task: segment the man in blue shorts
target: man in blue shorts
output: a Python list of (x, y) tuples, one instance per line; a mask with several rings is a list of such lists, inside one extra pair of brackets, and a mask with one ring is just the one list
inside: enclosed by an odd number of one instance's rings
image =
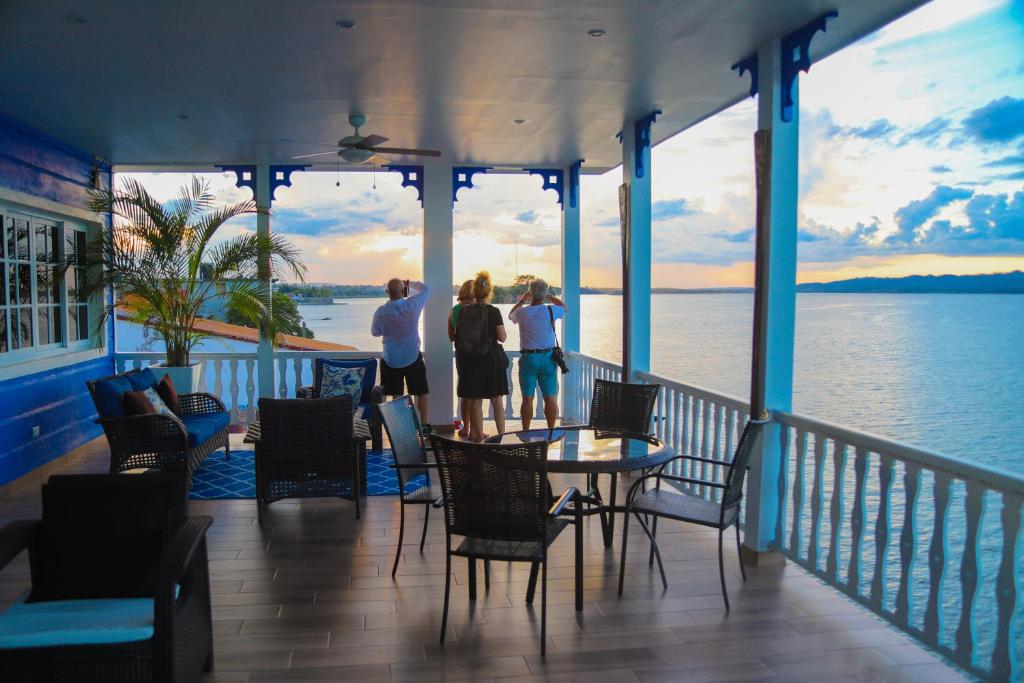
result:
[(535, 388), (539, 383), (544, 404), (544, 412), (549, 430), (554, 428), (558, 415), (558, 406), (557, 402), (559, 369), (553, 357), (553, 353), (557, 344), (553, 322), (563, 318), (567, 307), (561, 300), (550, 294), (549, 287), (545, 280), (537, 279), (530, 282), (528, 289), (509, 313), (509, 320), (518, 325), (520, 338), (519, 381), (522, 394), (521, 414), (523, 429), (529, 429), (534, 410), (534, 400)]

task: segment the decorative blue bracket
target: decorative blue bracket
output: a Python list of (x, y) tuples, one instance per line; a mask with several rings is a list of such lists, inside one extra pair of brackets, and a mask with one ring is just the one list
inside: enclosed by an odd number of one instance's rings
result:
[(808, 72), (811, 65), (810, 48), (811, 40), (818, 31), (825, 32), (827, 20), (836, 18), (839, 13), (833, 10), (825, 13), (808, 23), (782, 38), (781, 43), (781, 117), (784, 122), (792, 121), (794, 104), (792, 88), (799, 71)]
[(651, 145), (651, 125), (655, 122), (657, 117), (662, 111), (656, 109), (649, 114), (635, 122), (634, 150), (635, 178), (644, 178), (645, 170), (643, 163), (643, 152), (645, 148), (649, 149)]
[(248, 187), (251, 191), (255, 201), (256, 197), (256, 177), (257, 167), (254, 165), (223, 165), (216, 167), (223, 171), (236, 173), (236, 188)]
[(384, 166), (390, 171), (400, 172), (402, 176), (401, 187), (414, 187), (417, 191), (418, 195), (417, 199), (423, 207), (424, 167), (421, 165), (407, 165), (389, 164)]
[(571, 208), (576, 208), (578, 204), (581, 166), (584, 160), (580, 159), (575, 162), (570, 166), (569, 173), (569, 204)]
[(452, 198), (453, 204), (457, 199), (457, 194), (460, 188), (473, 188), (472, 176), (477, 173), (485, 173), (494, 167), (457, 166), (452, 168), (453, 180)]
[(741, 79), (745, 72), (750, 72), (751, 81), (749, 92), (749, 97), (753, 98), (757, 95), (759, 86), (758, 79), (758, 55), (755, 53), (736, 63), (731, 66), (731, 70), (738, 70), (738, 74)]
[(291, 187), (291, 174), (296, 171), (301, 171), (309, 167), (309, 163), (304, 165), (269, 165), (270, 181), (270, 204), (276, 199), (275, 194), (277, 188), (282, 186), (287, 187)]
[(542, 187), (542, 191), (553, 189), (557, 192), (557, 200), (559, 204), (563, 204), (564, 180), (564, 171), (560, 169), (525, 168), (529, 175), (537, 175), (541, 176), (543, 182)]

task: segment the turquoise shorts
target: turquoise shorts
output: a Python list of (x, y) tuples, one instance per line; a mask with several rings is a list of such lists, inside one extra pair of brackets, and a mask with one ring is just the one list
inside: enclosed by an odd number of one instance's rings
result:
[(519, 381), (522, 394), (524, 398), (533, 398), (535, 394), (535, 389), (539, 381), (542, 396), (558, 396), (558, 368), (552, 357), (551, 353), (523, 353), (519, 359)]

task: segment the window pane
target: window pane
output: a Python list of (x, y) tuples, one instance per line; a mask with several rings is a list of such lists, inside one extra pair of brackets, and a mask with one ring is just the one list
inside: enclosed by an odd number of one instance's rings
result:
[(28, 348), (32, 347), (33, 327), (34, 322), (31, 307), (23, 307), (18, 309), (18, 334), (19, 340), (18, 344), (19, 348)]
[(31, 304), (31, 283), (32, 275), (31, 266), (22, 264), (17, 266), (18, 294), (18, 303), (23, 304)]
[(15, 223), (17, 243), (17, 255), (18, 259), (26, 261), (30, 259), (30, 228), (29, 221), (16, 218)]
[[(7, 264), (0, 262), (0, 306), (6, 305), (7, 301)], [(1, 310), (0, 314), (2, 314)]]
[(50, 250), (48, 242), (49, 232), (48, 226), (41, 224), (36, 224), (34, 227), (35, 237), (34, 235), (35, 257), (37, 262), (48, 262)]
[(52, 343), (50, 335), (50, 307), (46, 306), (39, 306), (37, 310), (38, 341), (40, 345), (46, 345)]
[(70, 306), (68, 309), (68, 341), (73, 342), (79, 339), (78, 307), (74, 306)]
[(6, 258), (7, 251), (6, 250), (6, 234), (4, 228), (6, 224), (7, 220), (3, 215), (0, 215), (0, 259)]
[(79, 325), (78, 334), (78, 338), (83, 340), (90, 338), (88, 308), (86, 305), (78, 306), (78, 321)]
[(9, 303), (13, 304), (17, 302), (17, 266), (13, 264), (9, 264), (7, 272), (7, 286)]
[(60, 307), (58, 306), (51, 307), (51, 324), (53, 329), (52, 336), (54, 343), (60, 343), (64, 341), (63, 324)]
[(87, 251), (86, 244), (86, 233), (82, 231), (75, 231), (76, 248), (75, 252), (77, 259), (78, 266), (85, 266), (86, 264)]
[(41, 304), (59, 302), (59, 297), (53, 297), (52, 294), (54, 287), (55, 270), (49, 266), (36, 266), (37, 284), (37, 302)]
[(0, 308), (0, 353), (4, 353), (9, 351), (8, 343), (7, 324), (7, 317), (6, 310)]
[(5, 237), (7, 258), (13, 260), (16, 256), (16, 235), (13, 218), (8, 217), (5, 221)]

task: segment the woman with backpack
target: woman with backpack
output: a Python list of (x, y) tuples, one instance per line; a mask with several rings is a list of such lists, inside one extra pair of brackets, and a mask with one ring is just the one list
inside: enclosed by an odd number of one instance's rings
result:
[[(473, 280), (470, 279), (463, 282), (457, 294), (457, 302), (453, 307), (449, 314), (448, 321), (448, 334), (450, 341), (455, 342), (456, 326), (459, 313), (462, 306), (468, 304), (472, 304), (474, 300), (472, 293)], [(468, 426), (469, 399), (460, 399), (459, 404), (459, 416), (461, 419), (458, 434), (460, 438), (465, 438), (469, 435)], [(458, 358), (456, 358), (456, 368), (458, 372)]]
[(453, 325), (449, 331), (454, 333), (454, 337), (458, 378), (457, 394), (463, 404), (464, 416), (468, 423), (468, 440), (480, 442), (486, 437), (483, 431), (483, 399), (491, 399), (498, 432), (504, 432), (504, 407), (502, 397), (508, 394), (507, 370), (508, 360), (501, 343), (507, 339), (501, 312), (489, 302), (492, 295), (492, 286), (489, 274), (485, 271), (480, 271), (472, 282), (473, 303), (459, 305), (459, 311), (453, 313)]

